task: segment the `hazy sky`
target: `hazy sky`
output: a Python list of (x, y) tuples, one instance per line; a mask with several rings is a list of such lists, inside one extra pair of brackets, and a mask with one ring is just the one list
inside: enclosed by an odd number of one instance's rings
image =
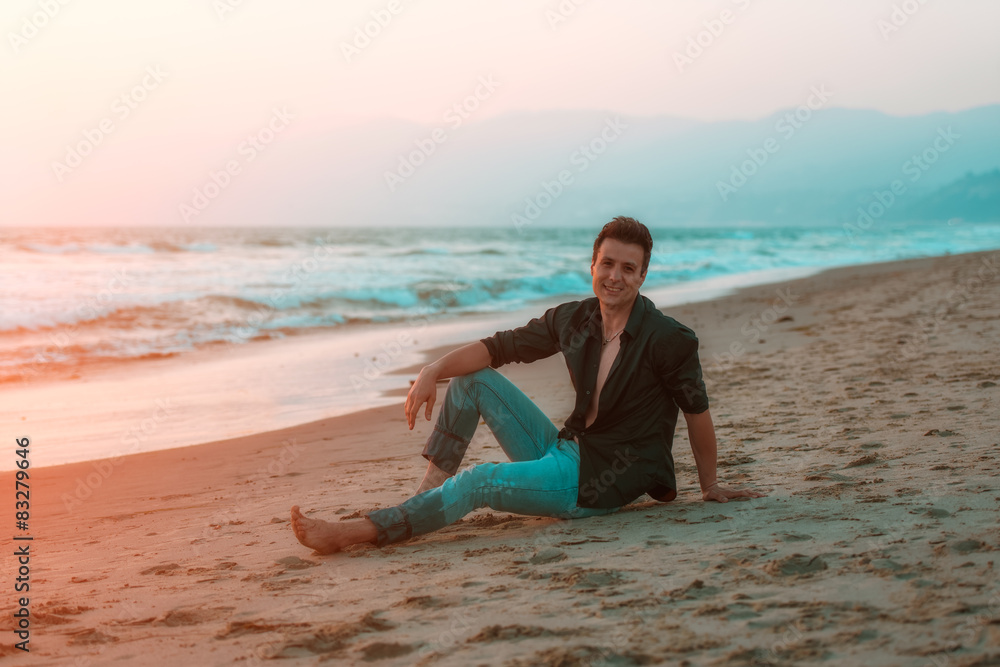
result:
[(391, 117), (438, 125), (453, 106), (478, 93), (470, 123), (517, 110), (602, 109), (629, 115), (667, 114), (707, 120), (757, 118), (804, 102), (811, 86), (822, 84), (834, 92), (833, 105), (907, 115), (1000, 103), (1000, 49), (994, 36), (1000, 21), (1000, 4), (992, 0), (616, 0), (543, 1), (395, 0), (290, 3), (260, 0), (183, 0), (155, 2), (130, 0), (4, 0), (1, 11), (0, 84), (3, 99), (0, 128), (0, 225), (121, 224), (164, 219), (154, 211), (176, 207), (179, 189), (204, 178), (205, 166), (233, 159), (244, 169), (251, 152), (264, 154), (269, 146), (243, 145), (248, 133), (302, 140), (372, 117)]

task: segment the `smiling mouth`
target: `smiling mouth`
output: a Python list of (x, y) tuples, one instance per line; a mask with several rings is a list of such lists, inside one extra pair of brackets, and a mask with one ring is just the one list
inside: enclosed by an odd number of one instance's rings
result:
[(605, 290), (613, 294), (617, 294), (621, 292), (623, 288), (615, 288), (605, 285)]

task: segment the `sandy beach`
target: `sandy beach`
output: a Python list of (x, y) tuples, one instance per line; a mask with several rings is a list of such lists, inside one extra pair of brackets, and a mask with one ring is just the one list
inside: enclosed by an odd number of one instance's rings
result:
[[(697, 332), (720, 445), (720, 479), (766, 491), (765, 498), (723, 504), (702, 502), (683, 424), (674, 440), (680, 496), (666, 505), (643, 498), (613, 515), (571, 522), (509, 515), (484, 509), (437, 533), (385, 548), (363, 546), (325, 557), (297, 544), (287, 520), (293, 503), (311, 515), (336, 520), (400, 502), (416, 488), (427, 464), (419, 453), (432, 423), (408, 431), (400, 403), (269, 433), (104, 461), (31, 469), (30, 593), (13, 593), (17, 566), (11, 537), (3, 564), (1, 665), (242, 665), (271, 664), (486, 665), (873, 665), (964, 666), (1000, 664), (1000, 588), (996, 573), (1000, 486), (1000, 251), (829, 270), (810, 278), (750, 288), (717, 300), (665, 309)], [(570, 411), (572, 391), (561, 356), (502, 370), (560, 424)], [(20, 596), (29, 597), (30, 655), (12, 647)], [(484, 427), (477, 434), (466, 463), (500, 460), (501, 450)], [(13, 472), (1, 474), (13, 512)], [(5, 433), (10, 457), (20, 433)]]

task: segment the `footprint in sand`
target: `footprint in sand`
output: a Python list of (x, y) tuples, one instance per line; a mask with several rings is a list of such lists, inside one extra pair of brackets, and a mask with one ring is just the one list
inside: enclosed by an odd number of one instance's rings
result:
[[(732, 517), (720, 514), (710, 515), (702, 517), (699, 521), (690, 521), (689, 523), (692, 525), (703, 523), (716, 523), (728, 520), (730, 520)], [(743, 499), (735, 499), (738, 500), (745, 500)]]
[(984, 547), (983, 543), (977, 540), (971, 539), (968, 539), (955, 542), (950, 545), (952, 550), (964, 555), (965, 554), (980, 550)]
[(587, 630), (572, 628), (547, 628), (539, 626), (528, 626), (519, 624), (504, 625), (493, 625), (485, 627), (474, 636), (468, 639), (467, 643), (480, 643), (507, 642), (520, 639), (531, 638), (561, 636), (571, 636), (587, 634)]
[(41, 605), (39, 609), (49, 613), (56, 614), (61, 616), (78, 615), (93, 609), (92, 607), (81, 605), (72, 605), (62, 602), (54, 602)]
[(68, 633), (70, 638), (68, 642), (72, 645), (90, 645), (114, 643), (119, 641), (119, 638), (114, 636), (105, 634), (94, 628), (86, 628)]
[(423, 609), (434, 609), (452, 606), (436, 596), (412, 596), (392, 605), (395, 607), (403, 607)]
[(880, 457), (875, 452), (870, 454), (867, 454), (851, 461), (845, 465), (845, 468), (859, 467), (873, 464), (879, 461)]
[(216, 620), (230, 615), (235, 608), (229, 607), (206, 608), (202, 607), (190, 607), (173, 609), (155, 621), (155, 625), (170, 627), (193, 626)]
[(306, 631), (288, 637), (283, 645), (279, 647), (271, 657), (276, 658), (309, 657), (320, 655), (336, 654), (344, 650), (351, 639), (360, 634), (368, 632), (381, 632), (396, 628), (395, 624), (376, 617), (374, 612), (370, 612), (359, 620), (351, 623), (335, 624), (311, 628)]
[(535, 565), (544, 564), (565, 560), (567, 558), (567, 554), (562, 550), (552, 547), (548, 547), (537, 551), (533, 556), (528, 559), (528, 562)]
[(415, 645), (403, 644), (392, 642), (386, 642), (376, 641), (361, 648), (357, 651), (361, 654), (363, 660), (368, 661), (376, 661), (399, 657), (409, 654), (415, 650)]
[(691, 600), (700, 599), (713, 596), (719, 593), (721, 589), (717, 587), (709, 586), (705, 586), (704, 582), (700, 579), (696, 579), (684, 587), (669, 591), (669, 595), (672, 599), (685, 600)]
[(67, 625), (76, 622), (77, 619), (66, 617), (79, 615), (94, 608), (91, 607), (78, 605), (68, 605), (62, 602), (51, 602), (40, 605), (37, 611), (32, 612), (31, 616), (32, 620), (32, 624), (40, 627), (47, 626)]
[(571, 647), (555, 647), (539, 650), (528, 658), (515, 658), (506, 663), (509, 667), (534, 667), (538, 666), (555, 667), (566, 665), (586, 665), (599, 664), (620, 665), (651, 664), (657, 662), (654, 657), (640, 653), (629, 651), (618, 653), (605, 646), (600, 647), (584, 646), (573, 646)]
[(763, 569), (770, 574), (777, 576), (807, 576), (828, 569), (828, 565), (818, 556), (811, 557), (800, 554), (793, 554), (793, 555), (768, 562)]
[(614, 570), (573, 568), (568, 572), (555, 572), (551, 578), (553, 583), (549, 588), (570, 587), (582, 591), (594, 590), (605, 587), (619, 584), (626, 580), (626, 576), (622, 573)]
[(176, 563), (167, 563), (165, 564), (159, 564), (141, 571), (140, 575), (148, 575), (152, 574), (157, 575), (169, 575), (180, 574), (181, 566)]
[(55, 613), (40, 611), (36, 611), (31, 616), (33, 625), (42, 626), (63, 625), (73, 623), (74, 620)]
[(261, 621), (230, 621), (224, 630), (215, 635), (216, 639), (226, 639), (251, 634), (251, 635), (262, 634), (273, 632), (280, 632), (285, 633), (309, 627), (309, 623), (272, 623)]
[(319, 563), (307, 560), (305, 560), (295, 556), (288, 556), (274, 561), (278, 564), (284, 566), (285, 571), (296, 570), (301, 570), (319, 566)]
[(777, 535), (778, 539), (784, 542), (795, 542), (813, 540), (814, 538), (813, 536), (805, 534), (786, 533), (784, 534)]

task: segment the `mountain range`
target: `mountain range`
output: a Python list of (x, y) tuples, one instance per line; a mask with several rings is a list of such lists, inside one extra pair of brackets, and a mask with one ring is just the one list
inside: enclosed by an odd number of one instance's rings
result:
[(256, 172), (257, 183), (248, 183), (238, 206), (226, 212), (246, 223), (430, 225), (580, 225), (627, 213), (655, 225), (754, 223), (805, 225), (849, 222), (886, 193), (895, 193), (885, 218), (901, 220), (1000, 220), (1000, 104), (966, 110), (896, 118), (873, 110), (799, 107), (751, 121), (704, 122), (672, 117), (633, 117), (598, 111), (519, 112), (481, 121), (444, 114), (439, 123), (422, 125), (388, 118), (294, 139)]

